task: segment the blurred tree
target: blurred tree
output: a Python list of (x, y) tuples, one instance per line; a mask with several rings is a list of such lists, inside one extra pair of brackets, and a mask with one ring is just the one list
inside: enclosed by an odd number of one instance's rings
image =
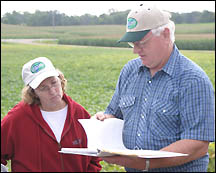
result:
[[(57, 10), (51, 11), (41, 12), (43, 11), (36, 10), (36, 12), (32, 14), (27, 12), (25, 12), (22, 14), (18, 12), (14, 11), (11, 13), (13, 14), (7, 13), (1, 18), (1, 22), (7, 24), (22, 24), (30, 26), (55, 26), (78, 25), (83, 25), (112, 24), (125, 25), (127, 16), (130, 10), (123, 11), (119, 12), (113, 8), (108, 10), (109, 14), (102, 14), (98, 17), (94, 15), (89, 14), (85, 14), (81, 16), (68, 16), (63, 13), (58, 12)], [(172, 16), (172, 20), (177, 24), (184, 23), (204, 23), (215, 22), (215, 13), (206, 10), (202, 12), (181, 13), (183, 14), (175, 13), (171, 12)]]

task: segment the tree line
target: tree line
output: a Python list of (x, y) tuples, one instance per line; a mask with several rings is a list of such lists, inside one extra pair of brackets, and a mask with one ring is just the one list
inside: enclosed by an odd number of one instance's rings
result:
[[(83, 25), (103, 25), (107, 24), (108, 25), (112, 24), (121, 25), (125, 25), (127, 16), (130, 10), (122, 11), (117, 11), (113, 9), (109, 9), (109, 14), (102, 14), (98, 17), (94, 15), (89, 14), (85, 14), (81, 16), (68, 16), (63, 13), (58, 12), (57, 10), (51, 11), (42, 11), (36, 10), (35, 13), (31, 13), (27, 12), (22, 13), (14, 11), (11, 13), (7, 13), (2, 17), (1, 18), (1, 23), (8, 24), (22, 25), (33, 26), (60, 26)], [(215, 12), (210, 12), (206, 10), (202, 11), (204, 12), (199, 12), (195, 11), (190, 13), (177, 13), (171, 12), (172, 18), (170, 19), (176, 23), (176, 24), (187, 23), (208, 23), (215, 22)]]

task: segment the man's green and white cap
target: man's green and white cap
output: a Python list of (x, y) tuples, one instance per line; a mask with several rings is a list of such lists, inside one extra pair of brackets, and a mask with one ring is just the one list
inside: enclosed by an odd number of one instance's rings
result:
[(166, 24), (169, 23), (171, 16), (172, 15), (168, 12), (161, 10), (158, 8), (154, 6), (154, 7), (141, 6), (138, 8), (130, 11), (127, 17), (126, 33), (125, 34), (118, 42), (135, 42), (141, 40), (150, 30)]

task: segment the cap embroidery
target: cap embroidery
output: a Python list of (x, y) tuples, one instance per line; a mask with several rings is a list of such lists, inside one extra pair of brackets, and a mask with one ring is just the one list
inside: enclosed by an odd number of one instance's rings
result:
[(128, 18), (128, 29), (132, 29), (136, 27), (137, 25), (137, 20), (133, 18)]
[(32, 73), (36, 73), (45, 68), (45, 64), (42, 62), (35, 62), (31, 67), (31, 69), (30, 69)]

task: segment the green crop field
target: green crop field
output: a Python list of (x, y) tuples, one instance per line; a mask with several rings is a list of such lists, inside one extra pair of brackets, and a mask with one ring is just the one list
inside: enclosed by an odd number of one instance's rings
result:
[[(114, 39), (118, 40), (125, 33), (126, 29), (124, 25), (93, 25), (71, 26), (66, 26), (44, 27), (35, 27), (23, 26), (15, 25), (1, 24), (1, 38), (56, 38), (61, 39), (65, 38), (70, 39), (82, 39), (86, 38), (97, 39)], [(185, 39), (189, 40), (194, 39), (214, 39), (215, 35), (215, 23), (207, 23), (203, 24), (176, 24), (176, 38), (179, 40), (185, 40)]]
[[(72, 97), (75, 101), (79, 103), (92, 115), (99, 111), (103, 111), (108, 104), (114, 92), (116, 83), (121, 69), (128, 61), (138, 56), (132, 53), (132, 49), (116, 48), (88, 47), (82, 47), (51, 45), (27, 45), (21, 44), (1, 43), (1, 117), (2, 119), (14, 105), (20, 101), (21, 90), (24, 85), (21, 76), (22, 65), (29, 60), (41, 56), (48, 57), (55, 65), (59, 69), (64, 73), (66, 78), (68, 81), (67, 94)], [(206, 72), (213, 84), (215, 89), (215, 55), (214, 51), (180, 51), (201, 66)], [(105, 172), (109, 171), (124, 172), (124, 169), (120, 166), (108, 164), (102, 161), (101, 163), (103, 167), (102, 171)], [(211, 158), (208, 171), (215, 171), (214, 160), (215, 162), (215, 154), (214, 143), (211, 143), (209, 150)]]
[[(43, 27), (34, 27), (15, 25), (1, 24), (1, 39), (14, 38), (54, 38), (59, 40), (53, 42), (55, 43), (67, 45), (88, 45), (92, 46), (115, 47), (130, 47), (125, 43), (117, 44), (117, 40), (121, 38), (125, 32), (126, 29), (124, 25), (93, 25), (71, 26), (65, 26)], [(199, 24), (177, 24), (175, 33), (177, 46), (181, 49), (188, 50), (215, 50), (215, 23), (207, 23), (203, 24), (201, 23)]]

